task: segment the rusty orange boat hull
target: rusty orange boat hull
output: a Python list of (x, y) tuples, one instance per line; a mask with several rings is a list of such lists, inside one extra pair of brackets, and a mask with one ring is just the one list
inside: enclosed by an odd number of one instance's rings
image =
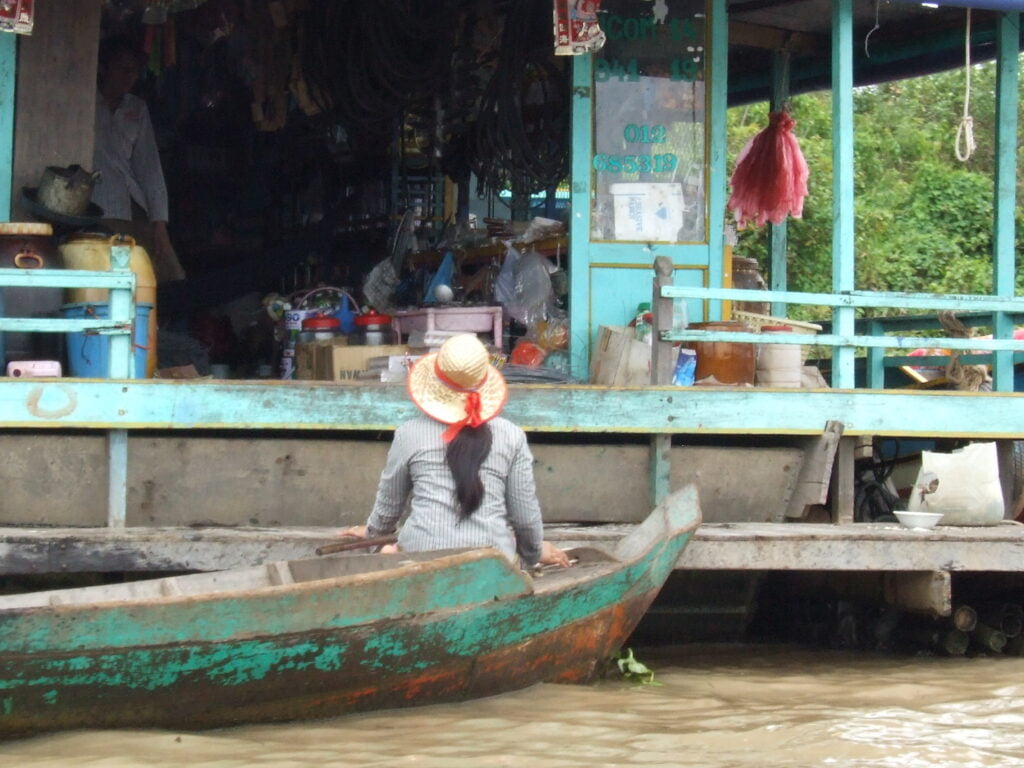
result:
[(261, 568), (0, 598), (0, 736), (71, 728), (156, 727), (198, 729), (247, 723), (336, 716), (354, 712), (460, 700), (519, 689), (540, 682), (586, 682), (625, 641), (667, 578), (700, 518), (695, 492), (689, 489), (671, 497), (611, 553), (578, 549), (579, 566), (533, 579), (493, 550), (327, 558), (276, 563)]

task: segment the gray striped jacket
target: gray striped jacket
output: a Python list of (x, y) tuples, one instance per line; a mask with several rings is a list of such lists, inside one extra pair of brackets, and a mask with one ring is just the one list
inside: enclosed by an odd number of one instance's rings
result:
[(408, 516), (398, 535), (399, 547), (408, 552), (463, 547), (493, 546), (514, 560), (517, 553), (526, 566), (538, 563), (543, 537), (541, 512), (536, 496), (531, 454), (523, 431), (509, 420), (497, 417), (488, 422), (492, 435), (492, 448), (481, 468), (484, 496), (481, 505), (470, 517), (463, 519), (458, 514), (454, 479), (446, 462), (442, 434), (448, 426), (422, 415), (404, 423), (397, 428), (379, 484), (373, 511), (367, 523), (370, 538), (394, 533), (411, 494)]

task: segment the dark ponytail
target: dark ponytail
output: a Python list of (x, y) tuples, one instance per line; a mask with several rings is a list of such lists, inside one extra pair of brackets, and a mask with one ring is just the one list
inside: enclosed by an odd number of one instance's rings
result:
[(488, 423), (475, 428), (467, 426), (463, 427), (446, 449), (446, 460), (454, 479), (460, 517), (467, 518), (473, 514), (482, 502), (484, 493), (483, 483), (480, 474), (480, 468), (489, 454), (492, 443), (492, 437)]

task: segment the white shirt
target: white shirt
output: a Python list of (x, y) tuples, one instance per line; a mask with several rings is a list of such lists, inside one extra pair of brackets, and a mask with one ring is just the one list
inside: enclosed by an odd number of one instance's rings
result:
[(133, 200), (147, 212), (150, 221), (168, 221), (167, 192), (152, 124), (148, 109), (143, 100), (131, 94), (126, 94), (115, 112), (111, 111), (102, 97), (98, 95), (96, 109), (94, 155), (94, 170), (100, 171), (101, 175), (93, 191), (92, 200), (103, 209), (105, 218), (132, 220), (131, 201)]

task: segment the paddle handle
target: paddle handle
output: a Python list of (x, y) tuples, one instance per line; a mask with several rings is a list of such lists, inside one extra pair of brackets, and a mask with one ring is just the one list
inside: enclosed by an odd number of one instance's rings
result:
[(316, 555), (323, 555), (346, 551), (355, 550), (396, 543), (397, 539), (396, 535), (386, 536), (366, 539), (354, 537), (349, 537), (345, 540), (324, 545), (315, 549)]

